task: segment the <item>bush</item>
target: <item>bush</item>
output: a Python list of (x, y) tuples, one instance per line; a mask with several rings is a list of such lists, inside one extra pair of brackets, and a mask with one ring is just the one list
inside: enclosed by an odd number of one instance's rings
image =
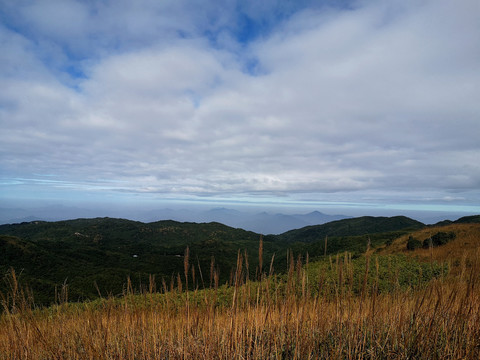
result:
[(430, 240), (432, 245), (434, 247), (435, 247), (444, 245), (453, 240), (456, 238), (456, 234), (453, 232), (445, 233), (447, 232), (438, 232), (430, 238), (425, 239), (423, 243), (423, 248), (428, 248), (430, 245)]
[(422, 242), (417, 239), (411, 236), (409, 236), (409, 238), (407, 242), (407, 249), (410, 250), (414, 250), (422, 247)]

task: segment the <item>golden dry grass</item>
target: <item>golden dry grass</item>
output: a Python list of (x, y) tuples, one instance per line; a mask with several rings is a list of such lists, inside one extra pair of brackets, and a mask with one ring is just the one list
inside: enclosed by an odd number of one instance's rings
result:
[[(480, 224), (452, 224), (446, 226), (425, 228), (400, 237), (393, 242), (390, 246), (380, 249), (379, 254), (392, 254), (403, 253), (407, 255), (412, 256), (428, 261), (447, 262), (451, 264), (453, 273), (460, 271), (462, 262), (470, 262), (474, 261), (480, 249)], [(432, 249), (417, 249), (409, 252), (406, 248), (407, 240), (410, 235), (422, 242), (438, 232), (453, 232), (457, 235), (454, 240), (442, 246), (436, 247)]]
[(422, 289), (379, 294), (374, 291), (359, 296), (351, 293), (338, 293), (334, 298), (315, 295), (309, 291), (308, 273), (301, 268), (290, 271), (285, 295), (279, 296), (276, 281), (265, 276), (260, 284), (247, 282), (241, 286), (242, 260), (237, 265), (237, 284), (228, 303), (220, 304), (217, 300), (222, 290), (191, 291), (190, 297), (173, 292), (160, 295), (149, 293), (135, 296), (127, 294), (122, 300), (108, 299), (99, 304), (87, 303), (81, 306), (66, 305), (53, 307), (44, 311), (33, 310), (17, 288), (15, 307), (11, 300), (0, 320), (0, 359), (295, 359), (480, 359), (480, 281), (478, 260), (467, 265), (463, 273), (451, 278), (433, 281)]
[[(344, 290), (342, 285), (353, 270), (350, 255), (345, 254), (345, 261), (336, 260), (337, 277), (332, 284), (309, 278), (308, 256), (305, 267), (291, 255), (287, 277), (281, 280), (274, 275), (270, 265), (269, 276), (257, 269), (259, 283), (248, 280), (248, 258), (239, 252), (233, 287), (228, 289), (218, 287), (215, 271), (211, 266), (211, 284), (215, 282), (215, 288), (201, 291), (188, 285), (189, 280), (194, 283), (195, 274), (188, 262), (188, 248), (185, 255), (184, 284), (178, 274), (176, 289), (172, 283), (169, 289), (163, 281), (164, 294), (154, 294), (152, 290), (133, 296), (129, 282), (125, 297), (81, 304), (63, 304), (40, 310), (32, 308), (29, 296), (19, 288), (13, 271), (10, 278), (11, 293), (3, 295), (4, 312), (0, 316), (0, 360), (36, 359), (480, 359), (480, 225), (469, 224), (425, 229), (412, 233), (420, 241), (439, 231), (456, 231), (456, 240), (442, 247), (408, 252), (405, 248), (407, 237), (400, 238), (378, 253), (404, 252), (427, 261), (449, 261), (453, 270), (449, 276), (436, 279), (418, 288), (399, 289), (383, 293), (378, 292), (378, 261), (370, 261), (371, 251), (367, 253), (364, 275), (359, 276), (362, 287), (361, 293)], [(366, 279), (369, 271), (377, 273), (377, 278), (368, 290)], [(314, 285), (324, 287), (321, 291), (313, 291)]]

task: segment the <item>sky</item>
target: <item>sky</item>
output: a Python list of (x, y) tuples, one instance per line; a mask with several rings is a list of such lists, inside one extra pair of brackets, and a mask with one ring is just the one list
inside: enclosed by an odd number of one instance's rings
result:
[(476, 0), (358, 0), (267, 0), (263, 1), (237, 0), (101, 0), (0, 0), (0, 207), (59, 204), (80, 206), (141, 207), (210, 204), (328, 210), (355, 208), (359, 214), (418, 211), (470, 214), (480, 214), (480, 2)]

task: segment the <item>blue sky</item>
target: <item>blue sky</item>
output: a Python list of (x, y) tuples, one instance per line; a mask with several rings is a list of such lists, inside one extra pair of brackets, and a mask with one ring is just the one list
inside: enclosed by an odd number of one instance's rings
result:
[(123, 207), (162, 207), (173, 204), (244, 204), (255, 207), (310, 209), (357, 209), (357, 214), (421, 211), (463, 214), (480, 213), (480, 6), (477, 0), (365, 1), (138, 1), (0, 0), (0, 126), (2, 130), (0, 152), (0, 208), (28, 204)]

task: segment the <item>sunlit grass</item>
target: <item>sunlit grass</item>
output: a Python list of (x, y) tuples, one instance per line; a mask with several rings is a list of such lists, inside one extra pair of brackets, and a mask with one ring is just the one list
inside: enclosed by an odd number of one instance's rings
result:
[(402, 268), (420, 266), (401, 257), (378, 257), (371, 253), (354, 260), (348, 253), (328, 258), (319, 263), (309, 263), (308, 258), (290, 256), (286, 275), (275, 275), (272, 267), (265, 263), (263, 271), (257, 271), (257, 279), (249, 279), (248, 258), (239, 251), (232, 286), (219, 286), (213, 265), (210, 274), (211, 289), (199, 289), (199, 269), (189, 262), (187, 249), (185, 259), (184, 274), (161, 283), (162, 293), (156, 293), (154, 281), (139, 293), (135, 293), (127, 281), (123, 298), (110, 298), (79, 304), (65, 303), (65, 294), (59, 297), (59, 304), (45, 309), (34, 309), (31, 297), (20, 288), (14, 272), (9, 277), (11, 292), (3, 295), (4, 312), (0, 319), (0, 359), (319, 359), (478, 359), (480, 355), (480, 278), (479, 253), (469, 255), (470, 262), (463, 264), (463, 270), (454, 274), (445, 274), (441, 265), (435, 265), (438, 270), (426, 276), (423, 270), (408, 273), (412, 286), (401, 285)]

